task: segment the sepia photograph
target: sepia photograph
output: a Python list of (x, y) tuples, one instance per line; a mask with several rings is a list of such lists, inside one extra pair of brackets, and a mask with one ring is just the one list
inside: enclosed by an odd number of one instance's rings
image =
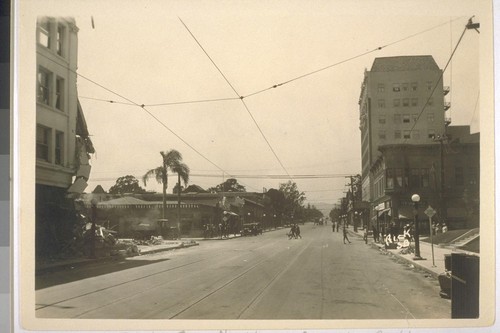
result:
[(488, 327), (495, 322), (495, 275), (493, 45), (493, 12), (489, 1), (297, 1), (20, 1), (14, 1), (17, 135), (19, 220), (14, 227), (18, 257), (20, 323), (29, 330), (270, 330)]

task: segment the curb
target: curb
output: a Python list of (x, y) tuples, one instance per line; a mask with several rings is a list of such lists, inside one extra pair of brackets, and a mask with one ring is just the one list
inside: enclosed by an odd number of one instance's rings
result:
[[(421, 265), (416, 261), (410, 259), (398, 253), (392, 252), (393, 251), (388, 251), (383, 245), (374, 243), (373, 241), (369, 241), (368, 244), (379, 249), (397, 257), (411, 264), (417, 268), (426, 272), (432, 276), (433, 278), (438, 279), (439, 273), (436, 272), (422, 265)], [(349, 234), (352, 235), (362, 238), (363, 236), (355, 232), (348, 229)]]

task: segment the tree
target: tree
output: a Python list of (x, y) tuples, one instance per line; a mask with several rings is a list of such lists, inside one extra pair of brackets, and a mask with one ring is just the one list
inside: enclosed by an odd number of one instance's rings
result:
[(292, 217), (294, 216), (295, 211), (301, 207), (306, 198), (304, 192), (299, 192), (296, 182), (288, 181), (289, 182), (280, 184), (279, 191), (283, 193), (284, 197), (284, 211), (287, 216)]
[(114, 185), (109, 189), (109, 193), (112, 194), (136, 193), (144, 193), (145, 191), (141, 186), (140, 188), (139, 182), (134, 176), (130, 175), (125, 175), (127, 176), (120, 177), (117, 179), (115, 185)]
[[(180, 184), (180, 180), (183, 179), (185, 186), (189, 179), (189, 168), (186, 164), (182, 163), (182, 157), (181, 153), (174, 149), (164, 152), (160, 152), (163, 161), (162, 165), (154, 169), (149, 170), (142, 178), (145, 186), (146, 186), (148, 180), (153, 177), (155, 178), (157, 182), (163, 185), (163, 204), (162, 217), (166, 219), (166, 191), (168, 187), (168, 170), (178, 174), (178, 184)], [(180, 224), (180, 218), (178, 222)], [(180, 190), (179, 193), (180, 196)], [(180, 208), (180, 202), (179, 205)]]
[(267, 192), (264, 198), (264, 204), (268, 210), (273, 215), (272, 220), (275, 228), (277, 221), (276, 219), (280, 219), (284, 211), (284, 207), (285, 199), (283, 192), (276, 189), (271, 188)]
[(246, 192), (246, 188), (242, 185), (239, 184), (237, 180), (233, 178), (228, 178), (225, 182), (218, 185), (214, 187), (208, 188), (208, 192), (214, 193), (225, 192)]

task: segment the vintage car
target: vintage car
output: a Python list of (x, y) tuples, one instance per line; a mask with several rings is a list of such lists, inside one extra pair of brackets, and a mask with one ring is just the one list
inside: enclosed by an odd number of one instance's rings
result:
[(242, 236), (254, 235), (255, 236), (263, 233), (263, 231), (260, 225), (260, 223), (249, 223), (247, 224), (243, 224), (243, 228), (240, 232)]

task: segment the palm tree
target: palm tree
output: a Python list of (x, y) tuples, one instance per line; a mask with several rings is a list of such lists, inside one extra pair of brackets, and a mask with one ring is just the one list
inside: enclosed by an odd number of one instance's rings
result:
[[(142, 178), (145, 187), (148, 179), (154, 177), (157, 181), (163, 185), (163, 205), (162, 216), (164, 220), (166, 217), (166, 190), (168, 186), (168, 172), (169, 168), (173, 172), (178, 174), (179, 190), (180, 188), (180, 180), (182, 179), (185, 185), (188, 183), (190, 170), (188, 166), (182, 162), (182, 155), (176, 150), (173, 149), (166, 152), (160, 152), (163, 161), (162, 166), (149, 170)], [(177, 223), (179, 232), (180, 232), (180, 189), (178, 192), (178, 219)]]

